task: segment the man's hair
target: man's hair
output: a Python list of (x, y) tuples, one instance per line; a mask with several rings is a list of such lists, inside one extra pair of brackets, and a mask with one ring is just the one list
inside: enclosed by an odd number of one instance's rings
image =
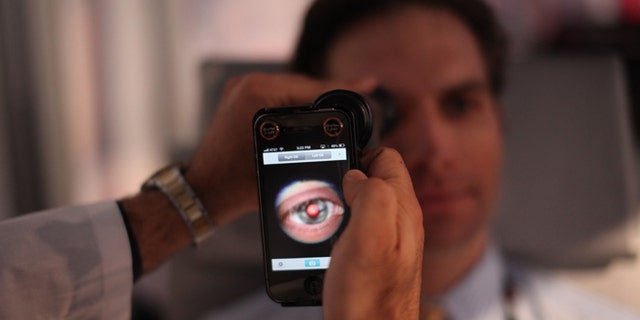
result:
[(421, 6), (427, 8), (440, 9), (448, 11), (461, 20), (469, 29), (475, 37), (483, 55), (490, 81), (492, 91), (497, 94), (501, 92), (503, 81), (507, 47), (505, 34), (490, 8), (480, 0), (318, 0), (312, 5), (307, 14), (299, 41), (290, 65), (292, 71), (320, 78), (325, 77), (326, 73), (328, 53), (334, 41), (352, 26), (374, 16), (383, 15), (393, 9), (409, 6)]

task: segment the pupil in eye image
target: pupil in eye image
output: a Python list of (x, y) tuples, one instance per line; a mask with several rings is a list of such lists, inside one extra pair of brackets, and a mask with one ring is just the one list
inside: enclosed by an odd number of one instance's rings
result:
[(344, 205), (334, 186), (328, 182), (317, 180), (300, 180), (289, 184), (282, 188), (277, 197), (275, 205), (279, 223), (283, 230), (288, 236), (297, 241), (310, 244), (322, 242), (333, 236), (339, 228), (343, 220)]
[(324, 222), (328, 216), (330, 211), (334, 206), (331, 200), (318, 199), (314, 199), (300, 205), (293, 213), (299, 216), (300, 220), (308, 224), (316, 224)]
[(320, 208), (317, 204), (313, 203), (307, 206), (306, 211), (307, 215), (312, 219), (316, 219), (317, 218), (319, 214), (321, 209)]

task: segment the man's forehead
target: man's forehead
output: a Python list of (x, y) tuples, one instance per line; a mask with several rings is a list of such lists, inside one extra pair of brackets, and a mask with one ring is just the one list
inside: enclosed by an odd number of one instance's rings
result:
[(327, 58), (327, 73), (330, 77), (345, 79), (367, 76), (377, 77), (379, 81), (388, 82), (390, 86), (420, 86), (423, 91), (425, 87), (441, 90), (464, 83), (488, 83), (488, 78), (481, 52), (473, 35), (460, 20), (446, 11), (421, 8), (407, 8), (369, 19), (352, 28), (339, 37), (332, 47)]

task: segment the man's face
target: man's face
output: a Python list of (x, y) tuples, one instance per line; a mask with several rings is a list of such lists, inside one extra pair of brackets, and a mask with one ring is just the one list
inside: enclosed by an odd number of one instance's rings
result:
[(408, 7), (371, 18), (350, 28), (334, 42), (328, 54), (328, 78), (347, 80), (372, 76), (395, 97), (398, 107), (398, 126), (382, 140), (383, 144), (397, 149), (402, 155), (410, 172), (416, 194), (423, 210), (426, 240), (425, 247), (432, 250), (453, 248), (485, 234), (490, 214), (496, 198), (501, 164), (502, 140), (499, 112), (490, 89), (488, 73), (475, 38), (462, 21), (446, 11), (416, 7)]

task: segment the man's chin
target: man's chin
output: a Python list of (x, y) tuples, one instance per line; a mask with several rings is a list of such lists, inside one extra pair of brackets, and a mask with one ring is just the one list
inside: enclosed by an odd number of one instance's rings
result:
[(482, 224), (475, 224), (467, 219), (462, 220), (457, 218), (455, 213), (431, 215), (425, 212), (424, 222), (425, 238), (424, 248), (426, 253), (431, 252), (438, 252), (451, 250), (463, 246), (473, 239), (482, 229)]
[(418, 199), (423, 212), (423, 221), (425, 233), (425, 241), (424, 248), (428, 251), (437, 251), (453, 249), (465, 245), (486, 228), (486, 219), (488, 219), (488, 215), (484, 215), (482, 210), (478, 207), (478, 203), (468, 194), (464, 194), (460, 196), (435, 198), (423, 196)]
[(425, 238), (424, 251), (426, 255), (431, 253), (436, 254), (438, 253), (449, 252), (457, 248), (461, 247), (462, 243), (461, 241), (455, 241), (448, 239), (429, 239)]
[(425, 229), (425, 240), (424, 247), (425, 251), (438, 251), (451, 249), (457, 247), (464, 242), (463, 239), (467, 237), (462, 237), (455, 233), (435, 232), (433, 230), (429, 230)]

